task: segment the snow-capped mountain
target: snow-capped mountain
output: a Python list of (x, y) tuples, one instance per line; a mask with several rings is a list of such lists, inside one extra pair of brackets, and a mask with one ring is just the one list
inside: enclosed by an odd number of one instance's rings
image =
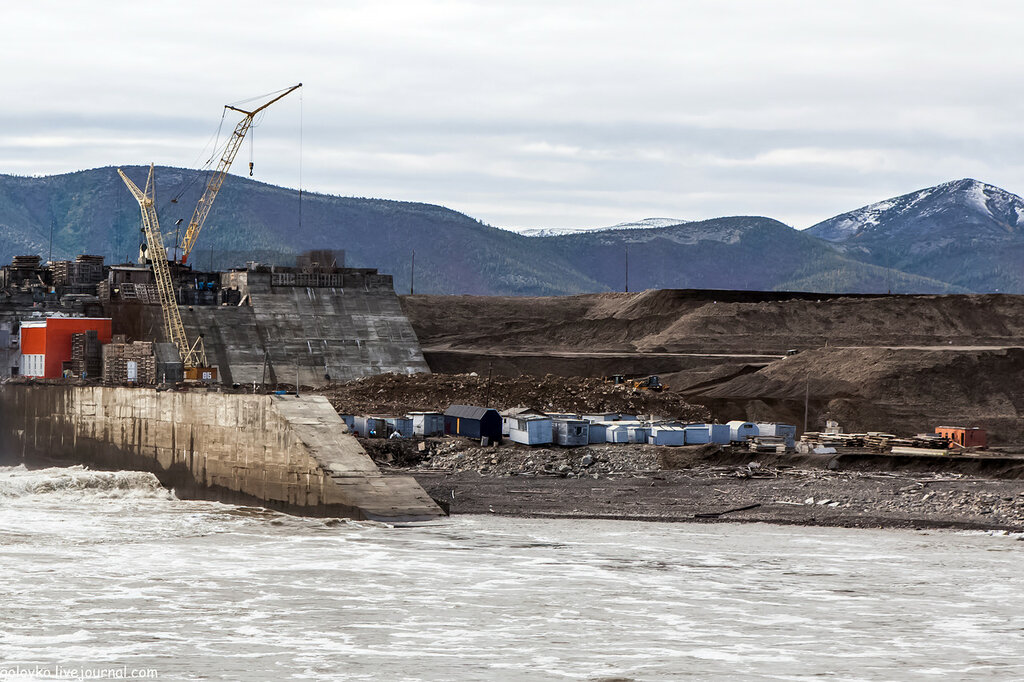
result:
[(968, 178), (942, 184), (872, 204), (826, 220), (808, 229), (808, 233), (828, 241), (841, 242), (863, 238), (869, 235), (901, 233), (916, 227), (923, 228), (925, 222), (929, 227), (945, 230), (967, 223), (1004, 230), (1024, 221), (1024, 199), (997, 187)]
[(1019, 290), (1024, 283), (1024, 199), (1003, 189), (968, 178), (942, 184), (869, 205), (824, 221), (805, 231), (809, 234), (834, 243), (839, 249), (860, 260), (938, 279), (974, 290)]
[(687, 223), (687, 220), (672, 218), (662, 218), (654, 217), (635, 221), (620, 223), (612, 226), (604, 227), (578, 228), (523, 228), (515, 231), (524, 236), (537, 237), (546, 237), (593, 232), (627, 229), (643, 229), (667, 227)]

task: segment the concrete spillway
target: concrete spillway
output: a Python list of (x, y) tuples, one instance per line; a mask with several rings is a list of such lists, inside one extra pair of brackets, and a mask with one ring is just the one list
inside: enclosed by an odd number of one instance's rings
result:
[(196, 391), (176, 392), (147, 389), (61, 385), (7, 384), (0, 393), (0, 424), (8, 460), (74, 463), (100, 468), (150, 471), (182, 497), (211, 498), (233, 503), (255, 504), (294, 513), (381, 520), (422, 520), (440, 517), (444, 513), (412, 477), (384, 476), (323, 397), (228, 394)]

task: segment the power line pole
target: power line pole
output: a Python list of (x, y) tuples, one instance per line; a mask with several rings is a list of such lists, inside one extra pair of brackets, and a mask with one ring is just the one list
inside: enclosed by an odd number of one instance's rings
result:
[(410, 273), (410, 295), (414, 295), (414, 283), (415, 261), (415, 250), (412, 250), (411, 264)]

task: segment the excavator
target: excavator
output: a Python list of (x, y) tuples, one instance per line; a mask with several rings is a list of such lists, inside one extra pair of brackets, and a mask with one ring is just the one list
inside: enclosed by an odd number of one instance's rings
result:
[(667, 387), (661, 383), (658, 375), (651, 375), (642, 379), (628, 379), (623, 375), (614, 375), (605, 378), (605, 382), (612, 383), (615, 385), (625, 385), (635, 390), (648, 390), (658, 392), (665, 390)]

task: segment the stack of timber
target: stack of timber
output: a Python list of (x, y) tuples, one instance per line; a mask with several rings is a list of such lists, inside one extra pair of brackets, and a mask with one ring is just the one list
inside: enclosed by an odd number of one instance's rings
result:
[(817, 446), (830, 447), (866, 448), (878, 453), (891, 452), (898, 454), (921, 454), (922, 449), (927, 455), (946, 451), (949, 446), (949, 439), (935, 434), (920, 434), (910, 437), (901, 437), (894, 434), (879, 432), (836, 434), (813, 432), (805, 432), (801, 437), (801, 441)]
[(70, 364), (70, 371), (75, 378), (98, 378), (102, 376), (103, 368), (103, 350), (96, 331), (90, 330), (83, 333), (74, 333), (71, 338), (72, 344), (72, 356)]
[(105, 383), (113, 385), (135, 384), (140, 385), (155, 385), (157, 381), (156, 360), (153, 343), (136, 341), (128, 344), (122, 334), (114, 337), (113, 342), (103, 347), (103, 379)]

